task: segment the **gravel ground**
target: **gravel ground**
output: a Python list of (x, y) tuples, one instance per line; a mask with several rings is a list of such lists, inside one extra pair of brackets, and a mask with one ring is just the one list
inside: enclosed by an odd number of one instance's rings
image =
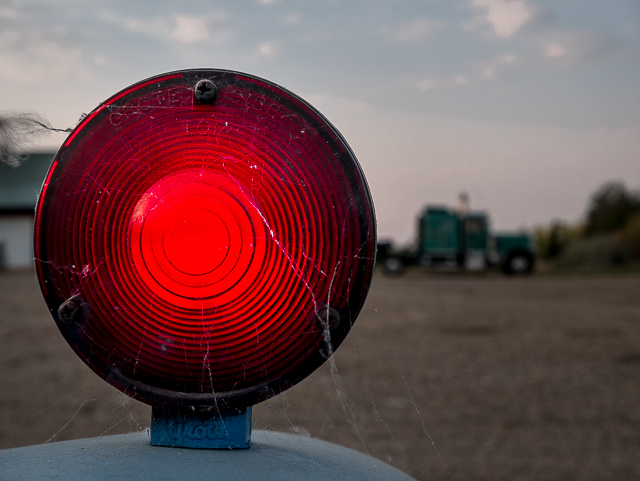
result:
[[(420, 480), (640, 480), (640, 277), (564, 277), (536, 276), (514, 279), (497, 276), (426, 275), (414, 272), (400, 279), (376, 277), (367, 303), (352, 332), (333, 359), (302, 383), (278, 397), (254, 407), (254, 427), (314, 436), (367, 452), (396, 466)], [(149, 426), (150, 408), (125, 397), (98, 378), (73, 353), (58, 332), (43, 303), (32, 272), (0, 273), (0, 448), (141, 430)]]

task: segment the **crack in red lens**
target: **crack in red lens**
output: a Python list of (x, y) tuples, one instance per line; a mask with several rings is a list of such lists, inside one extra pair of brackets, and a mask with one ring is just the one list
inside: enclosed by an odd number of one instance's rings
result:
[[(370, 195), (357, 161), (340, 135), (318, 112), (293, 94), (262, 79), (222, 70), (192, 70), (140, 82), (104, 103), (70, 137), (58, 153), (37, 207), (35, 230), (35, 249), (39, 280), (47, 302), (62, 333), (88, 365), (119, 388), (147, 402), (177, 402), (178, 394), (192, 404), (199, 395), (238, 408), (262, 400), (300, 381), (318, 367), (346, 336), (366, 297), (374, 265), (375, 222)], [(71, 296), (80, 296), (86, 307), (84, 320), (67, 324), (56, 317), (59, 305)], [(193, 95), (193, 84), (207, 77), (219, 86), (216, 101), (200, 105)], [(319, 321), (317, 313), (328, 306), (335, 310), (341, 321), (329, 331)]]

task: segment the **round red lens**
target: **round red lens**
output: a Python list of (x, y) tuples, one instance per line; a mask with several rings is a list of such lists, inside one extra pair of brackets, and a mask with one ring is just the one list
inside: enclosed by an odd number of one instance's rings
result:
[[(137, 83), (103, 103), (75, 128), (56, 156), (42, 190), (35, 220), (35, 253), (38, 278), (47, 303), (63, 335), (84, 361), (97, 373), (124, 392), (151, 404), (173, 406), (217, 403), (219, 407), (242, 408), (278, 393), (309, 375), (340, 345), (363, 305), (372, 276), (375, 248), (375, 221), (371, 198), (362, 172), (351, 150), (335, 128), (305, 101), (279, 86), (249, 75), (221, 70), (189, 70), (166, 74)], [(214, 99), (199, 97), (193, 88), (202, 78), (212, 80), (217, 93)]]

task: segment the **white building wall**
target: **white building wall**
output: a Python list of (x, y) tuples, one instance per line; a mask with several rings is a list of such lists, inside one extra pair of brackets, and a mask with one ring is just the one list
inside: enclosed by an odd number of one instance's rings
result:
[(33, 215), (29, 214), (11, 215), (0, 215), (0, 243), (3, 247), (0, 253), (0, 268), (13, 269), (29, 268), (33, 266)]

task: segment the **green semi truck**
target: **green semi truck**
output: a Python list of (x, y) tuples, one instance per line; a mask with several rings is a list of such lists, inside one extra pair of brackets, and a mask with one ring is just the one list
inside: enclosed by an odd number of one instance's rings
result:
[(507, 274), (527, 274), (532, 272), (535, 260), (533, 238), (525, 233), (511, 233), (491, 234), (488, 215), (483, 212), (443, 207), (427, 206), (418, 218), (417, 244), (414, 248), (397, 249), (389, 242), (378, 242), (377, 264), (382, 266), (383, 272), (389, 275), (398, 275), (403, 274), (407, 266), (416, 265), (428, 268), (437, 268), (449, 270), (482, 271), (498, 266)]

